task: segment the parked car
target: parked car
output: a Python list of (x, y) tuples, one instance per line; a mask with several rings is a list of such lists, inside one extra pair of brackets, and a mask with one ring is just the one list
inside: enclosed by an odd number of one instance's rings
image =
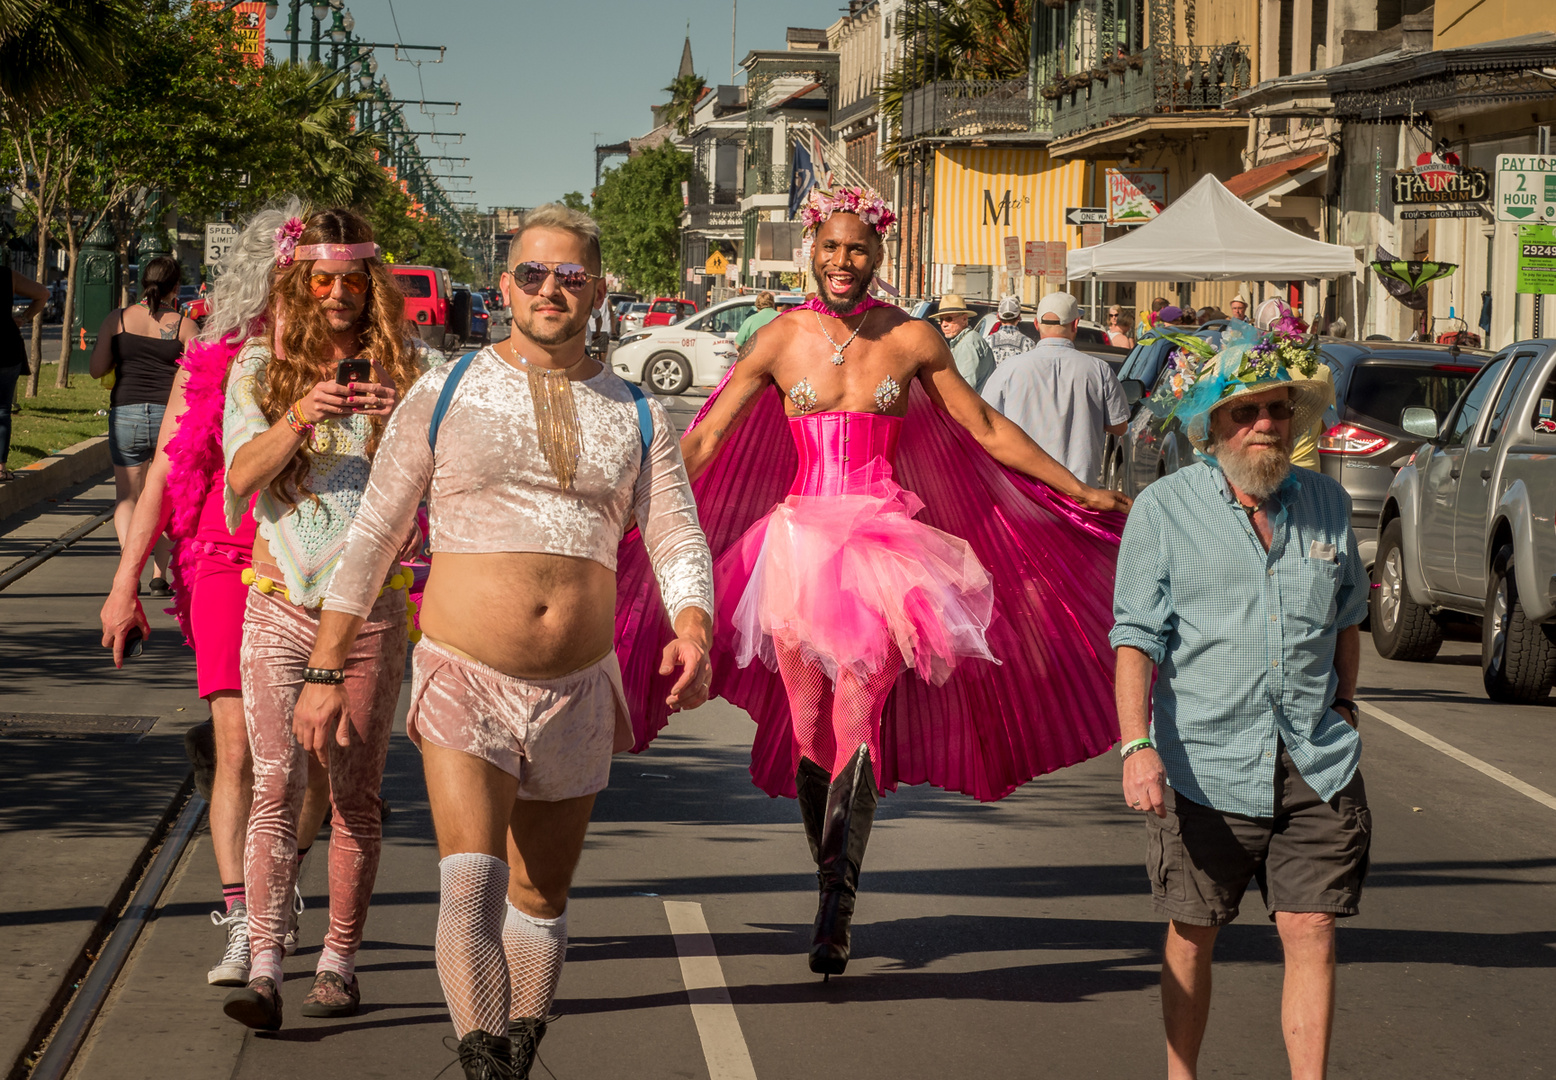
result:
[(474, 290), (471, 294), (470, 328), (468, 340), (485, 345), (490, 344), (491, 339), (490, 330), (491, 315), (482, 292)]
[(641, 325), (643, 327), (671, 325), (696, 313), (699, 309), (693, 301), (658, 296), (649, 305), (648, 310)]
[(629, 306), (641, 299), (637, 294), (622, 292), (612, 292), (607, 294), (607, 305), (611, 315), (611, 334), (613, 338), (619, 338), (623, 332), (622, 319)]
[[(1128, 426), (1123, 435), (1105, 437), (1103, 482), (1106, 486), (1135, 498), (1149, 483), (1194, 461), (1193, 448), (1175, 419), (1158, 420), (1144, 404), (1166, 367), (1166, 359), (1176, 346), (1166, 338), (1153, 338), (1139, 342), (1127, 353), (1118, 375), (1131, 411)], [(1219, 336), (1213, 328), (1195, 328), (1197, 336)]]
[(622, 313), (619, 322), (619, 334), (623, 338), (642, 329), (646, 317), (649, 311), (649, 304), (645, 302), (635, 302), (628, 305)]
[(204, 321), (210, 311), (210, 303), (207, 288), (202, 285), (181, 285), (179, 292), (179, 309), (181, 314), (194, 321), (203, 328)]
[(1556, 442), (1556, 339), (1518, 342), (1502, 350), (1474, 376), (1444, 419), (1426, 406), (1405, 408), (1399, 425), (1427, 439), (1395, 475), (1378, 518), (1381, 537), (1371, 601), (1374, 642), (1381, 656), (1399, 660), (1429, 660), (1440, 649), (1444, 612), (1481, 617), (1483, 684), (1492, 700), (1529, 703), (1545, 700), (1556, 677)]
[(418, 334), (428, 345), (446, 352), (456, 349), (469, 334), (469, 290), (461, 290), (461, 300), (457, 302), (450, 274), (441, 267), (394, 264), (390, 269), (405, 299), (405, 318), (414, 325)]
[[(716, 385), (734, 361), (736, 352), (733, 340), (741, 325), (755, 310), (755, 296), (748, 295), (735, 297), (714, 305), (685, 321), (671, 326), (649, 327), (623, 336), (612, 356), (612, 367), (625, 379), (647, 385), (657, 394), (678, 395), (694, 385)], [(803, 303), (803, 296), (787, 294), (775, 298), (780, 311)]]

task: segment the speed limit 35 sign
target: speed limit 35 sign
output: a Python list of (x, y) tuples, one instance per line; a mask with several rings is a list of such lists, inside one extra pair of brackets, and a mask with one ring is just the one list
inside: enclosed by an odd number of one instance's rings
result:
[(205, 227), (205, 265), (212, 266), (219, 264), (226, 256), (236, 241), (239, 231), (236, 224), (225, 222), (208, 222)]

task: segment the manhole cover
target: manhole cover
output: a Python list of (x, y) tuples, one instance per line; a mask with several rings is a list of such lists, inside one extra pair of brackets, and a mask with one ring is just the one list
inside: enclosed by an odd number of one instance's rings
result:
[(0, 737), (85, 739), (135, 742), (151, 731), (158, 717), (152, 716), (0, 712)]

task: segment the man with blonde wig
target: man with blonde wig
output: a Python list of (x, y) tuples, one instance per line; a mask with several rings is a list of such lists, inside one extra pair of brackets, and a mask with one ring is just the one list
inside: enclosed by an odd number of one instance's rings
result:
[[(528, 213), (511, 245), (511, 266), (500, 282), (512, 311), (512, 336), (418, 382), (388, 428), (325, 609), (310, 666), (339, 669), (425, 492), (428, 501), (433, 557), (422, 610), (407, 731), (421, 749), (442, 862), (436, 960), (467, 1079), (528, 1077), (566, 955), (566, 901), (596, 795), (608, 783), (611, 755), (633, 745), (629, 714), (613, 644), (618, 544), (634, 518), (641, 532), (675, 633), (658, 665), (662, 674), (682, 669), (666, 701), (670, 708), (694, 708), (708, 696), (712, 561), (697, 516), (674, 428), (659, 404), (585, 354), (585, 328), (602, 288), (597, 225), (584, 214), (551, 203)], [(355, 706), (336, 684), (307, 687), (297, 717), (323, 740), (356, 724)]]

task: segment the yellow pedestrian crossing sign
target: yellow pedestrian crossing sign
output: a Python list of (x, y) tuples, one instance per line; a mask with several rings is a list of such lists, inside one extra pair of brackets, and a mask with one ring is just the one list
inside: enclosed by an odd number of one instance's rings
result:
[(715, 250), (706, 261), (704, 271), (707, 276), (721, 277), (726, 274), (728, 267), (727, 259), (721, 251)]

